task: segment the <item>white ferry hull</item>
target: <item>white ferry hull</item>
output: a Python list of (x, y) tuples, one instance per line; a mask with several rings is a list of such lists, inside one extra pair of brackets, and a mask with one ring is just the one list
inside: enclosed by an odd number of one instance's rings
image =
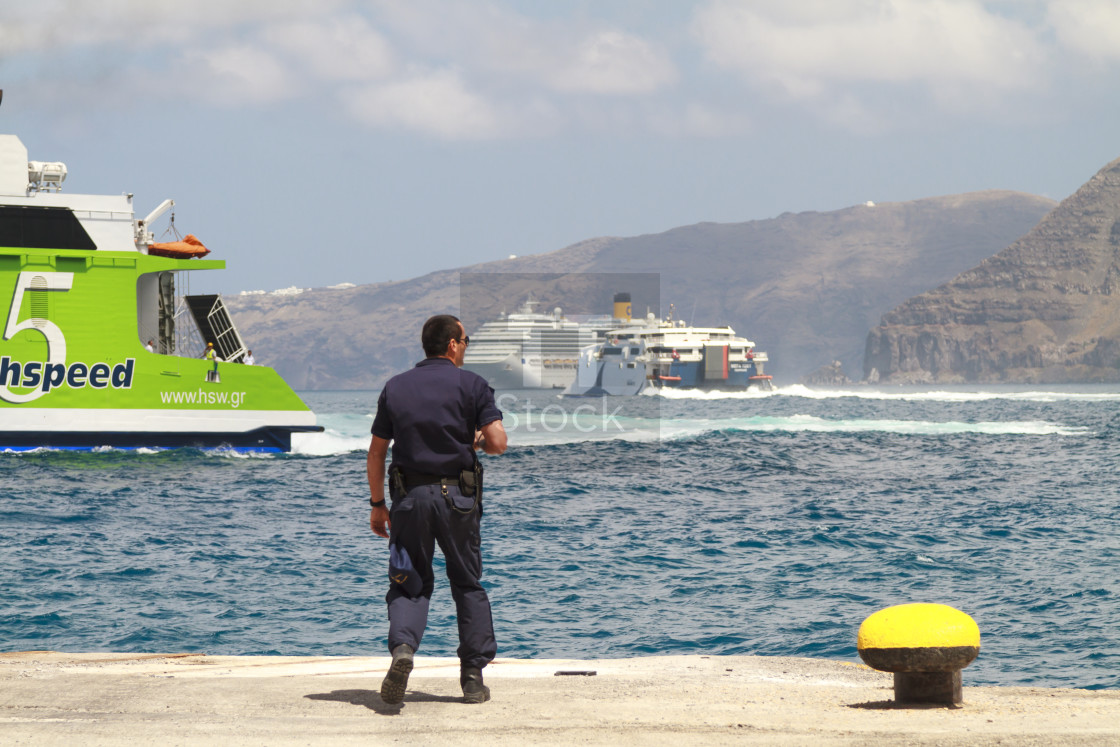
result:
[(258, 451), (290, 451), (292, 432), (317, 432), (322, 430), (316, 423), (314, 414), (308, 411), (229, 411), (218, 413), (198, 410), (146, 409), (80, 409), (24, 408), (6, 413), (4, 428), (0, 430), (0, 450), (21, 451), (39, 448), (90, 449), (102, 447), (125, 448), (229, 448)]
[(744, 338), (736, 337), (730, 328), (696, 328), (649, 320), (611, 331), (609, 340), (582, 348), (576, 379), (563, 393), (573, 396), (635, 395), (647, 387), (716, 390), (772, 389), (771, 377), (763, 373), (763, 366), (768, 360), (767, 354), (753, 351), (754, 343)]
[(464, 365), (464, 368), (480, 375), (495, 389), (562, 389), (570, 384), (575, 377), (576, 362), (557, 364), (545, 364), (539, 360), (523, 359), (513, 353), (508, 358), (492, 362), (474, 362)]

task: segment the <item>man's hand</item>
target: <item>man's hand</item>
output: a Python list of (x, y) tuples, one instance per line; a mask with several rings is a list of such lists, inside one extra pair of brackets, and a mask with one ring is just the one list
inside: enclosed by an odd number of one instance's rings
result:
[(481, 428), (476, 434), (476, 448), (481, 448), (487, 455), (502, 455), (507, 449), (507, 435), (501, 420), (494, 420)]
[[(367, 457), (367, 472), (371, 502), (384, 501), (385, 471), (385, 460), (389, 446), (389, 441), (373, 435)], [(377, 535), (384, 538), (388, 538), (388, 529), (391, 525), (388, 508), (384, 504), (380, 506), (371, 508), (370, 523), (371, 530)]]
[(389, 536), (389, 530), (391, 527), (390, 514), (387, 506), (371, 507), (370, 522), (371, 530), (377, 535), (387, 539)]

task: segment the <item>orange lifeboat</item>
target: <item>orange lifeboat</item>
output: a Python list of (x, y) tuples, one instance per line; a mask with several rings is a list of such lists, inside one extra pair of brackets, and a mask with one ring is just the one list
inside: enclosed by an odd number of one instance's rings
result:
[(148, 254), (153, 255), (174, 258), (199, 258), (209, 254), (210, 250), (203, 245), (193, 234), (187, 234), (184, 239), (179, 241), (160, 243), (153, 243), (148, 246)]

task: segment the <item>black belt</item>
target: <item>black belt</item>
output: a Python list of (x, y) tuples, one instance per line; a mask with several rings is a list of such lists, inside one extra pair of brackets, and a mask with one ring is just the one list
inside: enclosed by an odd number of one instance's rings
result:
[(452, 485), (459, 489), (460, 494), (463, 490), (458, 476), (448, 476), (420, 473), (410, 473), (392, 467), (390, 475), (395, 473), (397, 482), (396, 490), (403, 494), (416, 487), (433, 484), (441, 484), (443, 497), (449, 509), (461, 514), (469, 514), (477, 507), (481, 517), (481, 480), (476, 480), (471, 483), (477, 483), (476, 487), (472, 490), (473, 504), (469, 509), (458, 508), (448, 493), (447, 488)]
[(403, 480), (406, 490), (420, 486), (440, 483), (445, 480), (454, 485), (458, 485), (458, 476), (446, 476), (418, 473), (412, 473), (401, 471), (401, 476)]

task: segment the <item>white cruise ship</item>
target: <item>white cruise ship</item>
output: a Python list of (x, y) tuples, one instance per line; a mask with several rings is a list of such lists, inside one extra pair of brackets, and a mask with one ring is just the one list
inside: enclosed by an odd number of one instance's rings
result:
[[(498, 319), (484, 324), (473, 334), (464, 358), (464, 368), (483, 376), (495, 389), (563, 389), (574, 381), (581, 349), (602, 340), (607, 331), (617, 326), (618, 319), (606, 315), (581, 322), (566, 319), (560, 308), (555, 308), (550, 315), (533, 311), (539, 303), (529, 296), (518, 312), (507, 314), (503, 312)], [(624, 311), (629, 316), (630, 294), (617, 294), (615, 298), (615, 315)]]

